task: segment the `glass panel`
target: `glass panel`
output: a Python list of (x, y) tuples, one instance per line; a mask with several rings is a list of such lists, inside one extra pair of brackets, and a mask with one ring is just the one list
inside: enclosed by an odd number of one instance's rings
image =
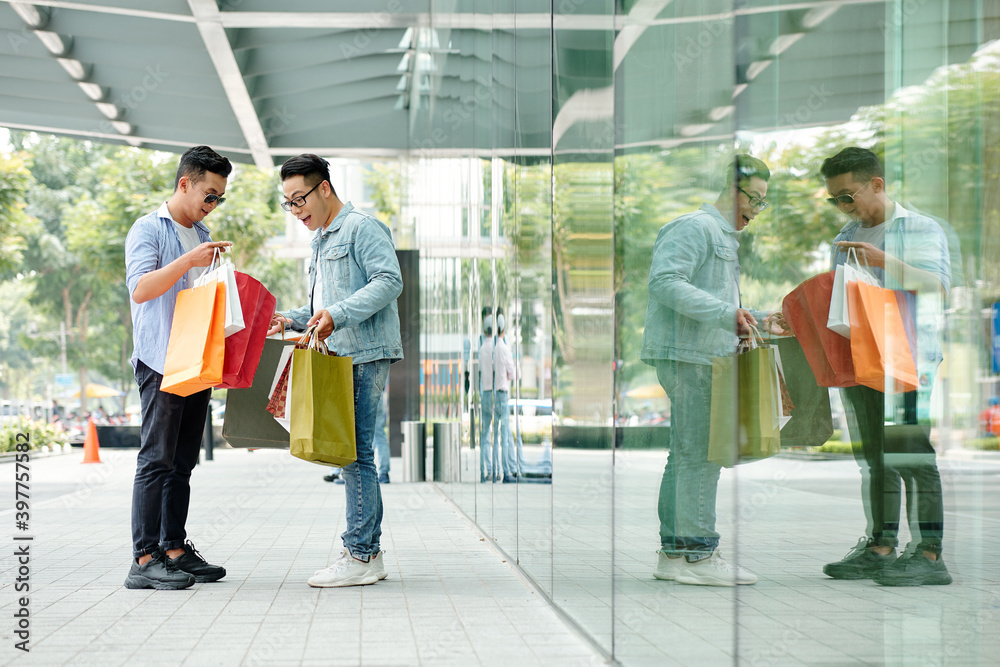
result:
[(674, 580), (682, 572), (689, 582), (716, 583), (725, 576), (712, 552), (717, 548), (730, 563), (737, 558), (736, 475), (708, 460), (709, 434), (732, 426), (720, 419), (711, 420), (713, 391), (727, 390), (725, 384), (713, 383), (712, 358), (735, 346), (733, 313), (739, 303), (734, 206), (741, 194), (726, 183), (732, 161), (736, 83), (733, 77), (733, 20), (728, 2), (657, 4), (657, 12), (637, 1), (621, 8), (629, 23), (616, 40), (615, 279), (616, 360), (615, 365), (615, 657), (624, 664), (723, 664), (735, 662), (734, 588), (684, 585)]
[[(555, 4), (553, 41), (553, 219), (552, 223), (553, 301), (553, 369), (552, 376), (554, 420), (553, 467), (553, 596), (557, 603), (608, 652), (612, 643), (612, 452), (611, 448), (613, 332), (613, 93), (612, 82), (613, 4), (601, 2)], [(599, 29), (603, 17), (607, 19), (606, 29)]]

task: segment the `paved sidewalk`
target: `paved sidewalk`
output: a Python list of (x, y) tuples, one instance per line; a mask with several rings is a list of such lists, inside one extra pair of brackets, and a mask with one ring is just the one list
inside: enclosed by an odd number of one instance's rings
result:
[[(483, 541), (474, 529), (431, 484), (391, 484), (383, 487), (385, 518), (383, 524), (388, 579), (373, 586), (316, 590), (305, 585), (308, 577), (339, 554), (344, 523), (344, 487), (323, 482), (323, 468), (293, 458), (283, 451), (216, 450), (215, 460), (199, 466), (193, 476), (189, 536), (210, 562), (222, 564), (229, 570), (225, 580), (180, 591), (127, 590), (122, 585), (130, 563), (130, 506), (136, 451), (104, 449), (101, 464), (81, 465), (82, 451), (31, 461), (31, 510), (30, 541), (30, 655), (14, 649), (17, 597), (12, 584), (17, 572), (14, 511), (6, 501), (0, 515), (0, 594), (0, 664), (83, 665), (165, 664), (178, 665), (598, 665), (604, 662), (554, 614)], [(14, 463), (0, 463), (0, 494), (14, 497)]]

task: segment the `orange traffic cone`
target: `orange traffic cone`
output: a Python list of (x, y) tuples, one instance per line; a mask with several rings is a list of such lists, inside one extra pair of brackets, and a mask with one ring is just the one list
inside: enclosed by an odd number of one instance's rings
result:
[(88, 423), (84, 446), (84, 459), (81, 463), (101, 463), (99, 456), (99, 443), (96, 426), (92, 419), (88, 419)]

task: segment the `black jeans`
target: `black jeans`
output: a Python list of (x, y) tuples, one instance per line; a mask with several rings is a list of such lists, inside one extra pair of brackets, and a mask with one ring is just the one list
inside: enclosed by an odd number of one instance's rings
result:
[(940, 476), (936, 463), (936, 454), (929, 440), (929, 425), (917, 423), (917, 391), (894, 396), (889, 399), (902, 402), (902, 424), (886, 425), (884, 417), (886, 395), (882, 392), (863, 386), (844, 388), (843, 393), (852, 429), (860, 435), (862, 448), (854, 453), (862, 472), (862, 493), (871, 536), (876, 544), (895, 547), (898, 541), (902, 491), (906, 491), (906, 510), (912, 536), (920, 549), (940, 554), (943, 535), (943, 498)]
[(137, 360), (135, 374), (139, 388), (142, 414), (141, 441), (133, 487), (132, 513), (133, 553), (135, 558), (151, 553), (158, 547), (163, 551), (183, 547), (186, 537), (185, 527), (190, 499), (190, 478), (192, 470), (198, 461), (199, 451), (205, 429), (211, 389), (183, 397), (159, 391), (162, 376)]

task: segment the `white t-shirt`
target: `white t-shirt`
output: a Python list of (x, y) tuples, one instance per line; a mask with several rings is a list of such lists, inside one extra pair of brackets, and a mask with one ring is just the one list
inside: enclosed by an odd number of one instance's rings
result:
[[(197, 230), (193, 225), (189, 228), (180, 224), (173, 219), (165, 202), (161, 206), (158, 212), (160, 216), (169, 218), (173, 223), (184, 252), (185, 253), (189, 252), (198, 247), (201, 243), (200, 237)], [(187, 272), (188, 286), (189, 288), (194, 286), (196, 280), (206, 271), (208, 267), (194, 267)]]

